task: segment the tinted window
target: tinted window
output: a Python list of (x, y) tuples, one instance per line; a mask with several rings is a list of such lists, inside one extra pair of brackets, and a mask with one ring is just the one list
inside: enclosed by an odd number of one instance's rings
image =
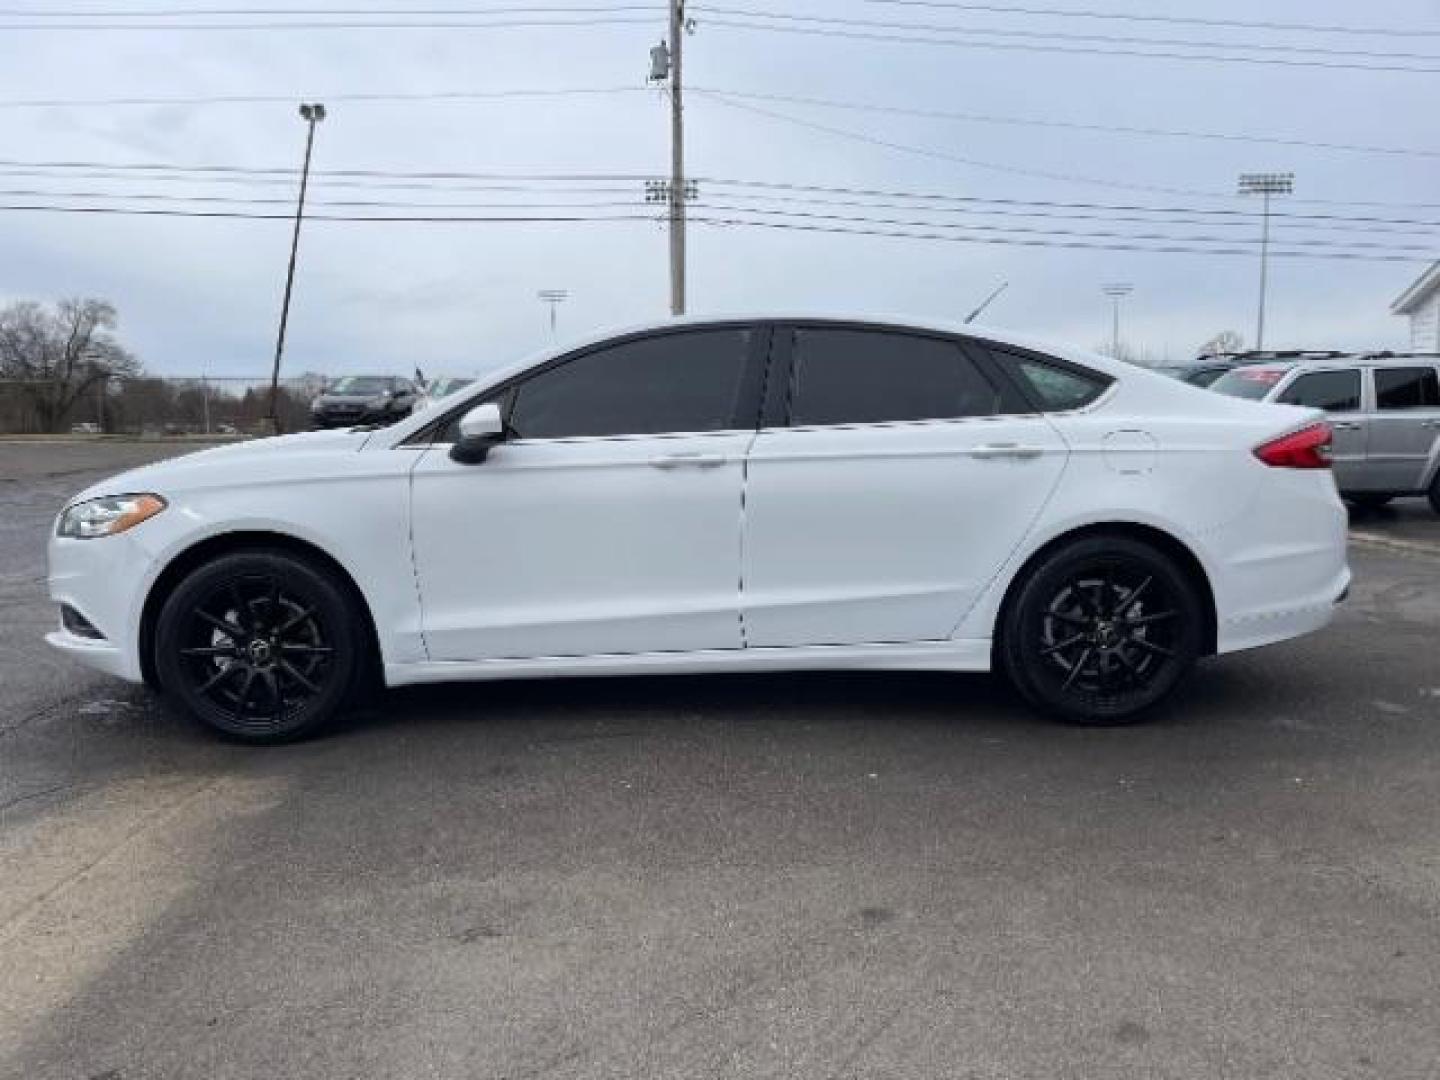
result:
[(1375, 371), (1375, 385), (1378, 408), (1382, 410), (1395, 410), (1421, 408), (1440, 408), (1440, 382), (1434, 368), (1409, 368), (1383, 369)]
[(1096, 399), (1109, 384), (1110, 380), (1098, 374), (1082, 374), (1071, 369), (1054, 366), (1026, 358), (1014, 357), (1009, 359), (1013, 369), (1045, 411), (1065, 411), (1081, 407)]
[(794, 336), (790, 422), (796, 426), (903, 421), (992, 415), (1000, 409), (997, 390), (952, 341), (884, 331), (829, 329), (799, 329)]
[(1358, 370), (1318, 372), (1302, 375), (1283, 391), (1278, 400), (1283, 403), (1317, 408), (1333, 412), (1358, 410), (1360, 401), (1360, 374)]
[(733, 426), (751, 332), (742, 328), (666, 334), (637, 339), (589, 352), (530, 378), (517, 388), (508, 424), (519, 438), (546, 438), (722, 430)]

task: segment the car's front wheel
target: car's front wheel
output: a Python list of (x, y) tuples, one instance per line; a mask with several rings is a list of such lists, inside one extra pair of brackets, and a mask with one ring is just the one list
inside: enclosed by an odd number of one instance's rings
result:
[(284, 550), (259, 550), (224, 555), (195, 569), (173, 590), (160, 611), (155, 638), (155, 664), (165, 694), (180, 710), (226, 737), (249, 743), (280, 743), (309, 735), (331, 718), (346, 701), (365, 667), (367, 640), (356, 604), (331, 571)]
[(1027, 700), (1048, 712), (1077, 723), (1112, 724), (1132, 721), (1169, 694), (1190, 670), (1204, 648), (1205, 611), (1195, 585), (1171, 556), (1155, 546), (1124, 536), (1091, 536), (1068, 543), (1046, 554), (1019, 585), (1001, 620), (1000, 660), (1015, 686)]

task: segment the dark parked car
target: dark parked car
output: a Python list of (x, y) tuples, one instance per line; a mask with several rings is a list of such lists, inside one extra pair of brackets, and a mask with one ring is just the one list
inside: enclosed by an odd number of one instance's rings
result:
[(1243, 362), (1233, 359), (1205, 357), (1190, 363), (1157, 367), (1156, 371), (1198, 387), (1206, 387)]
[(391, 376), (346, 376), (336, 380), (314, 399), (311, 408), (313, 425), (320, 428), (353, 426), (360, 424), (389, 425), (411, 414), (415, 404), (416, 393), (414, 385), (407, 379)]

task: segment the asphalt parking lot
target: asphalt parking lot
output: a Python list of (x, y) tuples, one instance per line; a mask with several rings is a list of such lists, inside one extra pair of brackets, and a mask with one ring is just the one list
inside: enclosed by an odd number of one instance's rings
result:
[(146, 694), (52, 658), (38, 639), (54, 620), (44, 593), (43, 538), (64, 497), (118, 467), (169, 452), (153, 445), (0, 445), (0, 930), (0, 1077), (117, 1080), (158, 1077), (1195, 1077), (1440, 1077), (1440, 523), (1420, 502), (1357, 520), (1354, 593), (1331, 629), (1302, 641), (1206, 664), (1155, 723), (1130, 729), (1074, 730), (1035, 719), (991, 678), (905, 675), (725, 676), (511, 683), (394, 692), (317, 742), (262, 752), (220, 744), (164, 713)]

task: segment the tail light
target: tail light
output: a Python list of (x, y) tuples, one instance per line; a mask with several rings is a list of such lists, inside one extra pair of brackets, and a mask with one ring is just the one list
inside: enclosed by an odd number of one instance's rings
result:
[(1255, 456), (1271, 467), (1299, 469), (1325, 469), (1331, 467), (1332, 430), (1327, 423), (1318, 423), (1263, 444), (1254, 450)]

